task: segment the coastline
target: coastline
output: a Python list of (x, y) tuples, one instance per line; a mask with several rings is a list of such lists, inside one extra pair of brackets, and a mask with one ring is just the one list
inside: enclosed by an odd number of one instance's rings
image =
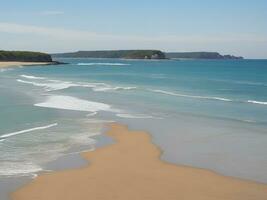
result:
[(0, 61), (0, 68), (12, 67), (23, 66), (29, 66), (44, 65), (50, 65), (57, 64), (59, 63), (52, 61), (54, 62), (25, 62), (9, 61)]
[(66, 170), (44, 174), (39, 176), (29, 184), (21, 188), (12, 194), (12, 199), (17, 200), (50, 199), (48, 200), (86, 199), (90, 198), (95, 199), (166, 199), (222, 199), (266, 199), (267, 195), (267, 185), (249, 181), (245, 181), (230, 177), (223, 176), (208, 170), (170, 164), (160, 159), (161, 151), (157, 146), (152, 143), (151, 137), (148, 133), (141, 131), (133, 131), (122, 125), (113, 123), (105, 134), (112, 137), (116, 142), (113, 144), (99, 148), (92, 152), (81, 153), (84, 159), (91, 163), (86, 166), (78, 169)]

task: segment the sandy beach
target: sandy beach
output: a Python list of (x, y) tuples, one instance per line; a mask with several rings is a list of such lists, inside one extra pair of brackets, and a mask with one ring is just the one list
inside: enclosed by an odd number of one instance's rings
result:
[(49, 173), (41, 175), (35, 179), (29, 184), (12, 194), (12, 200), (72, 200), (76, 199), (83, 200), (93, 199), (106, 200), (143, 200), (141, 199), (161, 200), (165, 199), (172, 200), (182, 199), (187, 200), (256, 200), (267, 199), (267, 186), (263, 184), (226, 177), (207, 170), (169, 164), (160, 160), (161, 151), (156, 145), (152, 144), (150, 135), (141, 131), (129, 131), (126, 126), (112, 123), (109, 130), (106, 134), (114, 139), (116, 143), (96, 150), (92, 152), (83, 153), (82, 156), (89, 161), (89, 165), (83, 168)]
[(4, 62), (0, 61), (0, 68), (9, 67), (20, 66), (24, 66), (39, 65), (48, 65), (52, 63), (46, 62), (14, 62), (12, 61), (8, 62)]

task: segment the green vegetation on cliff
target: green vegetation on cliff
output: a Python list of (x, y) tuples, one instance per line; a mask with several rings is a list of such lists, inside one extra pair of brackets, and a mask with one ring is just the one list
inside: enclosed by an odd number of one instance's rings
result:
[(168, 52), (170, 53), (165, 53), (166, 57), (172, 59), (243, 59), (242, 57), (238, 57), (231, 55), (222, 55), (216, 52)]
[(165, 55), (163, 52), (156, 50), (114, 50), (110, 51), (81, 51), (69, 53), (65, 53), (53, 54), (54, 57), (60, 57), (64, 58), (68, 57), (77, 58), (116, 58), (135, 59), (165, 59)]
[(216, 52), (169, 52), (165, 53), (161, 51), (157, 50), (105, 50), (103, 51), (80, 51), (68, 53), (60, 53), (51, 55), (54, 57), (71, 58), (115, 58), (136, 59), (167, 59), (165, 58), (172, 59), (220, 59), (218, 60), (227, 59), (243, 59), (242, 57), (238, 57), (231, 55), (222, 55)]
[(52, 62), (52, 59), (50, 55), (45, 53), (36, 52), (24, 51), (6, 51), (0, 50), (0, 61), (15, 61), (32, 62)]

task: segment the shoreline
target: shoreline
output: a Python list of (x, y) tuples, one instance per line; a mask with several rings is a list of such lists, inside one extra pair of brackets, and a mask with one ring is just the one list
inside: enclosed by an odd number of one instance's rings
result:
[(152, 143), (151, 135), (143, 131), (134, 131), (130, 130), (125, 126), (118, 124), (112, 123), (106, 134), (114, 139), (116, 143), (103, 147), (99, 148), (94, 151), (82, 153), (82, 157), (89, 163), (85, 166), (77, 169), (65, 170), (42, 174), (35, 179), (29, 184), (12, 193), (12, 200), (32, 200), (36, 199), (43, 200), (47, 199), (51, 200), (86, 199), (90, 198), (95, 199), (154, 199), (200, 199), (266, 199), (267, 195), (267, 185), (251, 181), (247, 181), (221, 175), (209, 170), (171, 164), (161, 160), (160, 158), (162, 151), (156, 145)]
[(60, 63), (56, 61), (48, 62), (29, 62), (13, 61), (0, 61), (0, 68), (14, 67), (25, 66), (30, 66), (45, 65), (49, 65), (60, 64)]

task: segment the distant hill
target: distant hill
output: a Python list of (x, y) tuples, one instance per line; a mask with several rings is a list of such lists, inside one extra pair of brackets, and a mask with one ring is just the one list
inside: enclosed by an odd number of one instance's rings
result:
[(116, 58), (135, 59), (165, 59), (165, 54), (162, 52), (158, 50), (114, 50), (108, 51), (80, 51), (68, 53), (64, 53), (52, 54), (53, 57), (57, 57), (66, 58), (70, 57), (75, 58)]
[(101, 51), (79, 51), (75, 52), (65, 53), (52, 54), (53, 57), (70, 58), (115, 58), (136, 59), (188, 59), (243, 59), (243, 57), (238, 57), (231, 55), (222, 55), (216, 52), (167, 52), (165, 53), (161, 51), (157, 50), (105, 50)]
[(16, 61), (33, 62), (52, 62), (52, 59), (50, 55), (45, 53), (36, 52), (24, 51), (6, 51), (0, 50), (0, 61)]
[(243, 57), (238, 57), (231, 55), (222, 55), (216, 52), (167, 52), (169, 53), (165, 53), (166, 57), (172, 59), (243, 59)]

